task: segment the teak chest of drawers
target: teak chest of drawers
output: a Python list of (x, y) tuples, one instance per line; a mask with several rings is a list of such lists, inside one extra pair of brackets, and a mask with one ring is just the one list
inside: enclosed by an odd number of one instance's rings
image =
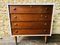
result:
[(51, 28), (52, 22), (52, 17), (53, 9), (53, 5), (8, 5), (9, 9), (9, 14), (10, 18), (11, 28), (12, 35), (38, 35), (47, 36), (45, 35), (49, 36), (48, 35), (50, 36), (51, 34), (51, 30), (52, 26)]

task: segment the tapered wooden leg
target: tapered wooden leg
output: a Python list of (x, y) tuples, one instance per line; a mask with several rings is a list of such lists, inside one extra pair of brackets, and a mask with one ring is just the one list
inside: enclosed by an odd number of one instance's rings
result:
[(45, 36), (45, 43), (47, 43), (47, 36)]
[(17, 36), (15, 36), (15, 39), (16, 45), (18, 45), (17, 38)]

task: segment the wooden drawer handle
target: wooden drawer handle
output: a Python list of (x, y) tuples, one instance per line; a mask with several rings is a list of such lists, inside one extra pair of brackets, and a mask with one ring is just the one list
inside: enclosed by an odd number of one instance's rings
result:
[(44, 30), (44, 32), (47, 32), (47, 30)]
[(14, 18), (17, 18), (17, 16), (14, 16)]
[(18, 33), (18, 31), (14, 32), (17, 33)]
[(49, 8), (44, 8), (47, 10)]
[(44, 25), (47, 25), (47, 23), (44, 23)]
[(43, 16), (41, 13), (41, 18)]
[(33, 6), (30, 6), (31, 9)]
[(19, 25), (15, 23), (14, 26), (18, 26)]
[(47, 18), (47, 16), (44, 17)]
[(16, 10), (16, 8), (12, 9), (15, 10)]

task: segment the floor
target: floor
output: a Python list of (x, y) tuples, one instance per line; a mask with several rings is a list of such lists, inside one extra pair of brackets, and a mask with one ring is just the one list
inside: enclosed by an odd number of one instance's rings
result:
[[(48, 43), (46, 44), (44, 41), (44, 37), (38, 37), (40, 36), (36, 37), (37, 36), (33, 37), (26, 37), (24, 38), (20, 41), (18, 41), (18, 45), (56, 45), (60, 45), (60, 35), (52, 35), (52, 37), (48, 37)], [(5, 42), (7, 43), (1, 42), (4, 44), (0, 44), (1, 45), (16, 45), (15, 42), (7, 42), (9, 43)]]

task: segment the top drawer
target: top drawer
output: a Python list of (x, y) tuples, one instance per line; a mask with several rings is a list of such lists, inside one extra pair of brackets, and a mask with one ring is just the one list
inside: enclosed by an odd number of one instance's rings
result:
[(9, 5), (10, 13), (52, 13), (52, 11), (53, 5)]

